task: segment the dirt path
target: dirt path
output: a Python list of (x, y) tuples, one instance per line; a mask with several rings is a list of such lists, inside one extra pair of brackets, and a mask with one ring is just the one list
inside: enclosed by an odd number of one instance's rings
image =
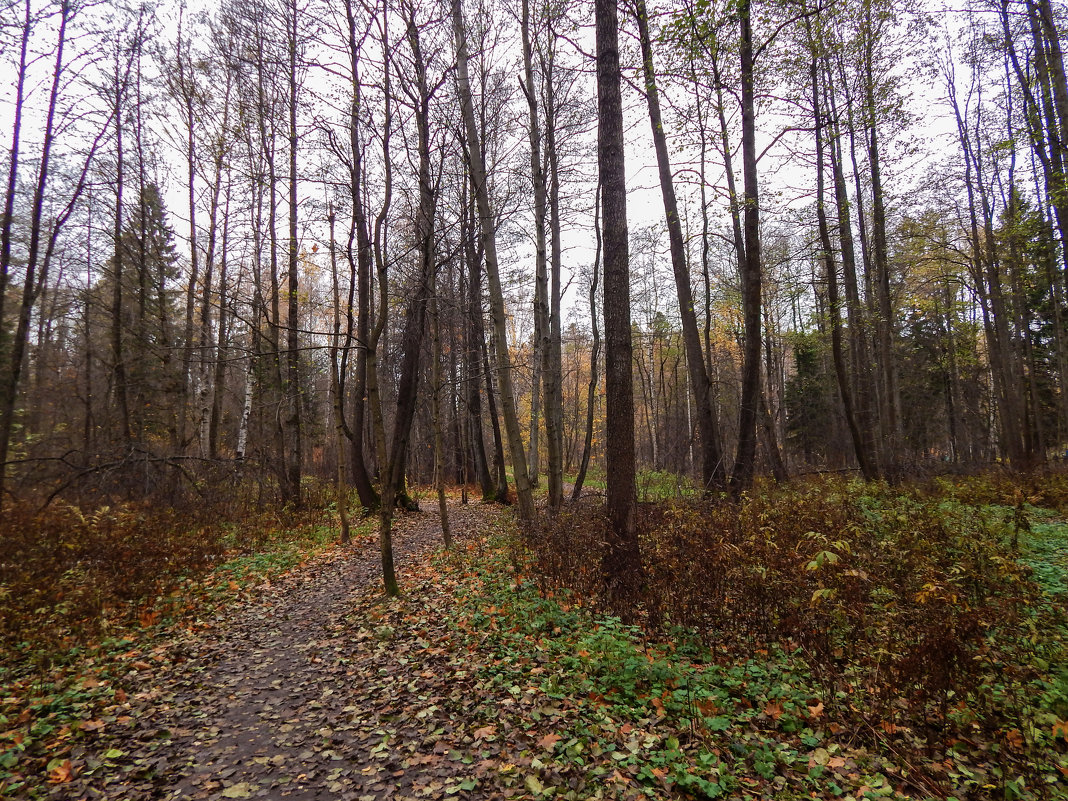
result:
[[(251, 600), (229, 611), (210, 630), (160, 648), (134, 662), (116, 707), (93, 738), (73, 752), (77, 778), (52, 790), (54, 798), (191, 799), (252, 798), (279, 799), (396, 799), (438, 797), (448, 788), (455, 795), (474, 758), (463, 745), (462, 695), (450, 698), (439, 683), (420, 680), (440, 677), (433, 664), (405, 657), (406, 644), (391, 642), (390, 626), (377, 626), (368, 613), (367, 598), (381, 581), (377, 548), (368, 542), (352, 550), (335, 549), (287, 575)], [(396, 559), (401, 580), (441, 544), (437, 515), (424, 511), (401, 519), (396, 536)], [(452, 506), (451, 514), (458, 539), (478, 537), (479, 508)], [(422, 653), (434, 655), (433, 643), (423, 643)]]

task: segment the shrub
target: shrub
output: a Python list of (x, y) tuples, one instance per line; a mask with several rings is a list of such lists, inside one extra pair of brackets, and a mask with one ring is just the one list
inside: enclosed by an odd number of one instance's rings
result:
[[(804, 656), (824, 693), (824, 702), (846, 715), (861, 710), (872, 719), (943, 733), (951, 706), (966, 695), (982, 702), (983, 682), (1006, 651), (1021, 644), (1022, 617), (1036, 589), (1012, 553), (1009, 532), (1000, 515), (947, 499), (855, 482), (818, 481), (785, 487), (767, 486), (736, 501), (674, 501), (640, 506), (638, 523), (645, 571), (642, 595), (623, 600), (628, 607), (605, 610), (633, 619), (643, 614), (653, 627), (691, 632), (725, 658), (751, 654), (776, 645)], [(607, 520), (601, 507), (579, 506), (543, 523), (525, 542), (544, 587), (564, 586), (602, 606), (606, 605), (600, 568)], [(1008, 660), (999, 670), (1024, 670)]]

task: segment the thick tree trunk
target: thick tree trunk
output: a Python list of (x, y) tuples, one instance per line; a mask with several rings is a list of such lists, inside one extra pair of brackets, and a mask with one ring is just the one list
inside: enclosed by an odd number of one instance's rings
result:
[[(128, 400), (128, 385), (123, 340), (123, 267), (122, 227), (124, 206), (123, 198), (124, 190), (123, 114), (125, 99), (125, 77), (121, 79), (116, 72), (115, 99), (115, 146), (116, 150), (115, 181), (115, 209), (114, 213), (112, 274), (114, 282), (112, 289), (111, 308), (111, 345), (113, 365), (113, 389), (115, 402), (118, 409), (121, 440), (124, 447), (129, 448), (132, 439), (130, 415)], [(182, 397), (184, 403), (185, 392)]]
[(744, 329), (742, 377), (737, 452), (730, 484), (733, 492), (738, 493), (749, 488), (753, 479), (756, 443), (756, 428), (760, 403), (761, 300), (762, 268), (759, 222), (759, 202), (755, 124), (754, 58), (750, 14), (751, 0), (741, 0), (738, 8), (742, 94), (742, 136), (744, 203), (743, 225), (745, 256), (744, 262), (740, 264)]
[(561, 185), (556, 137), (556, 103), (554, 69), (554, 50), (542, 61), (545, 74), (546, 157), (549, 167), (549, 186), (548, 190), (550, 246), (549, 327), (547, 347), (547, 366), (544, 371), (546, 433), (549, 442), (548, 447), (549, 458), (548, 475), (550, 508), (557, 508), (563, 502), (564, 445), (561, 290), (562, 262), (562, 244), (560, 198)]
[(284, 423), (286, 485), (289, 491), (288, 501), (298, 508), (302, 505), (302, 424), (300, 367), (298, 283), (298, 183), (297, 160), (297, 36), (298, 12), (295, 0), (291, 0), (288, 9), (288, 47), (289, 65), (288, 86), (289, 90), (288, 107), (289, 122), (288, 135), (289, 174), (287, 332), (286, 387), (286, 405)]
[(636, 527), (636, 498), (634, 412), (632, 374), (633, 356), (630, 307), (628, 241), (622, 107), (616, 0), (595, 0), (598, 103), (598, 160), (602, 210), (604, 269), (604, 317), (606, 348), (606, 424), (609, 434), (606, 445), (607, 491), (606, 505), (610, 523), (609, 539), (602, 564), (609, 600), (624, 608), (635, 600), (634, 595), (642, 583), (642, 566)]

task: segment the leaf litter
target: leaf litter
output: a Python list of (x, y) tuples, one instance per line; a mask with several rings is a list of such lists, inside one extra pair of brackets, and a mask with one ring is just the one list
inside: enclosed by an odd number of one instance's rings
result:
[[(756, 653), (745, 665), (691, 664), (682, 652), (666, 651), (615, 619), (592, 617), (575, 597), (556, 597), (526, 580), (503, 540), (512, 523), (499, 506), (451, 506), (459, 541), (459, 553), (442, 554), (436, 514), (405, 515), (397, 522), (397, 558), (404, 596), (390, 601), (381, 595), (377, 549), (367, 536), (352, 551), (335, 547), (219, 611), (210, 625), (188, 627), (163, 644), (130, 648), (122, 675), (111, 680), (110, 701), (60, 738), (44, 771), (23, 785), (0, 787), (0, 794), (34, 798), (214, 799), (505, 799), (802, 798), (941, 797), (945, 794), (892, 752), (866, 749), (852, 730), (840, 726), (783, 654)], [(990, 784), (974, 764), (966, 797), (984, 797)], [(109, 684), (86, 674), (83, 684)], [(944, 770), (963, 770), (960, 757)]]
[[(437, 515), (422, 513), (402, 516), (395, 532), (398, 572), (414, 589), (408, 597), (387, 602), (381, 595), (377, 547), (366, 537), (352, 550), (335, 547), (259, 589), (251, 599), (223, 607), (207, 628), (190, 627), (145, 654), (132, 655), (109, 703), (84, 722), (48, 773), (0, 790), (16, 797), (159, 799), (269, 798), (274, 799), (422, 799), (466, 795), (477, 786), (475, 740), (462, 716), (471, 672), (453, 658), (439, 608), (415, 590), (431, 551), (441, 544)], [(455, 506), (450, 510), (462, 544), (479, 538), (483, 516), (479, 508)], [(415, 615), (420, 625), (403, 628), (392, 621), (411, 621)]]

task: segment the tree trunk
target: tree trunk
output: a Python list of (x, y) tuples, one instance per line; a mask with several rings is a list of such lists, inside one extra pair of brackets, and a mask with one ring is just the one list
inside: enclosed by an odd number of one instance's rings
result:
[(334, 232), (335, 219), (332, 204), (328, 207), (329, 239), (329, 252), (331, 271), (333, 303), (333, 327), (330, 351), (330, 372), (332, 407), (335, 437), (336, 455), (335, 495), (339, 518), (341, 544), (348, 545), (351, 541), (348, 507), (348, 488), (346, 482), (345, 457), (346, 443), (341, 384), (341, 366), (339, 362), (339, 356), (341, 348), (341, 327), (340, 318), (341, 304)]
[(535, 513), (532, 494), (516, 408), (507, 338), (505, 310), (497, 258), (495, 234), (495, 217), (491, 208), (483, 155), (476, 124), (468, 74), (468, 56), (460, 0), (452, 0), (452, 23), (456, 43), (458, 84), (467, 137), (470, 176), (478, 206), (489, 287), (498, 365), (498, 379), (518, 501), (520, 520), (525, 523), (532, 522)]
[(741, 0), (738, 9), (740, 32), (740, 57), (742, 92), (742, 130), (744, 209), (743, 225), (745, 253), (744, 263), (740, 264), (744, 327), (742, 379), (737, 452), (730, 483), (733, 493), (739, 493), (749, 488), (753, 479), (756, 442), (756, 427), (760, 403), (761, 298), (762, 268), (759, 223), (757, 160), (755, 133), (755, 103), (753, 49), (750, 15), (751, 0)]
[(602, 253), (602, 240), (600, 222), (600, 184), (598, 184), (595, 200), (595, 219), (594, 223), (596, 246), (589, 292), (589, 300), (593, 340), (590, 357), (590, 378), (587, 389), (587, 410), (583, 450), (571, 497), (572, 503), (580, 497), (591, 456), (596, 404), (596, 393), (598, 373), (598, 360), (600, 348), (600, 333), (597, 322), (596, 303), (600, 264)]
[(228, 268), (228, 248), (230, 217), (230, 187), (227, 187), (223, 221), (222, 244), (222, 255), (220, 261), (219, 290), (219, 323), (217, 337), (215, 369), (211, 413), (209, 427), (209, 458), (215, 460), (218, 456), (219, 429), (221, 425), (223, 392), (225, 384), (226, 366), (226, 350), (228, 342), (229, 322), (227, 310), (228, 300), (227, 272)]
[[(482, 416), (481, 389), (483, 371), (482, 358), (485, 340), (483, 322), (480, 258), (474, 243), (475, 233), (469, 206), (465, 199), (461, 221), (461, 234), (464, 243), (467, 272), (467, 285), (464, 333), (465, 346), (464, 359), (467, 407), (473, 462), (484, 502), (495, 500), (497, 488), (490, 474), (485, 447)], [(489, 387), (489, 398), (492, 403), (492, 387)], [(487, 386), (489, 386), (489, 375), (486, 369)], [(496, 413), (494, 408), (493, 417), (496, 426)], [(499, 431), (495, 439), (499, 440)]]
[(414, 11), (409, 10), (406, 35), (412, 50), (416, 98), (415, 123), (417, 128), (419, 163), (418, 167), (419, 199), (414, 227), (420, 266), (415, 285), (410, 292), (402, 341), (403, 352), (397, 388), (397, 404), (387, 460), (385, 464), (380, 512), (380, 542), (385, 590), (388, 595), (397, 596), (399, 589), (394, 570), (392, 547), (392, 524), (395, 504), (403, 488), (405, 464), (418, 395), (419, 365), (425, 327), (427, 306), (431, 297), (436, 255), (434, 237), (436, 193), (431, 174), (429, 115), (430, 94)]
[(879, 140), (878, 110), (875, 96), (874, 37), (870, 8), (866, 8), (866, 37), (864, 57), (865, 122), (867, 129), (867, 146), (872, 196), (871, 223), (871, 244), (878, 312), (876, 316), (877, 348), (883, 395), (881, 406), (885, 425), (884, 438), (887, 444), (884, 469), (891, 478), (896, 478), (899, 471), (898, 461), (902, 438), (900, 400), (897, 375), (896, 358), (893, 347), (894, 325), (886, 228), (885, 198), (882, 185)]
[(602, 565), (609, 601), (622, 609), (636, 600), (635, 595), (642, 583), (642, 566), (636, 527), (636, 496), (634, 415), (628, 243), (623, 125), (616, 0), (595, 0), (598, 103), (598, 160), (603, 229), (604, 275), (604, 316), (606, 347), (606, 423), (609, 433), (606, 444), (607, 491), (606, 505), (610, 523), (609, 537)]
[(437, 284), (435, 275), (433, 291), (430, 298), (430, 305), (432, 340), (432, 420), (435, 480), (438, 500), (439, 515), (444, 544), (447, 549), (452, 550), (453, 546), (445, 489), (445, 468), (441, 394), (443, 389), (442, 372), (442, 349)]
[(298, 287), (298, 229), (297, 114), (297, 6), (295, 0), (290, 0), (288, 7), (288, 45), (289, 67), (288, 84), (289, 92), (288, 105), (289, 127), (288, 131), (289, 171), (287, 332), (286, 385), (286, 406), (284, 423), (286, 485), (289, 491), (287, 500), (298, 508), (302, 505), (302, 440)]
[[(816, 214), (825, 272), (827, 296), (827, 313), (829, 320), (834, 368), (844, 415), (850, 434), (858, 464), (865, 479), (873, 480), (877, 477), (858, 425), (843, 350), (841, 319), (841, 305), (839, 297), (837, 274), (825, 211), (825, 190), (824, 121), (821, 109), (818, 64), (817, 58), (814, 54), (810, 60), (810, 75), (813, 107), (817, 181)], [(811, 43), (814, 51), (816, 43)]]
[[(354, 288), (358, 307), (356, 325), (356, 348), (351, 434), (351, 466), (353, 481), (364, 509), (371, 510), (378, 507), (379, 497), (366, 466), (365, 445), (368, 373), (368, 354), (370, 347), (370, 312), (373, 290), (371, 279), (372, 263), (374, 256), (363, 196), (363, 144), (360, 137), (360, 114), (361, 98), (359, 68), (359, 42), (352, 0), (345, 0), (344, 4), (347, 24), (352, 91), (349, 107), (349, 145), (351, 162), (350, 189), (352, 219), (347, 250), (351, 273), (355, 271), (355, 288), (350, 277), (349, 326), (351, 335), (352, 297)], [(356, 259), (352, 255), (352, 240), (356, 241)], [(388, 117), (390, 99), (386, 98), (386, 111)], [(385, 157), (389, 158), (387, 142)]]
[(702, 352), (681, 223), (679, 216), (666, 140), (661, 115), (646, 8), (644, 0), (636, 0), (636, 13), (642, 52), (646, 97), (669, 236), (671, 259), (678, 301), (690, 380), (694, 395), (702, 450), (702, 480), (705, 491), (722, 491), (726, 485), (725, 471), (720, 445), (720, 437), (711, 402), (711, 387)]

